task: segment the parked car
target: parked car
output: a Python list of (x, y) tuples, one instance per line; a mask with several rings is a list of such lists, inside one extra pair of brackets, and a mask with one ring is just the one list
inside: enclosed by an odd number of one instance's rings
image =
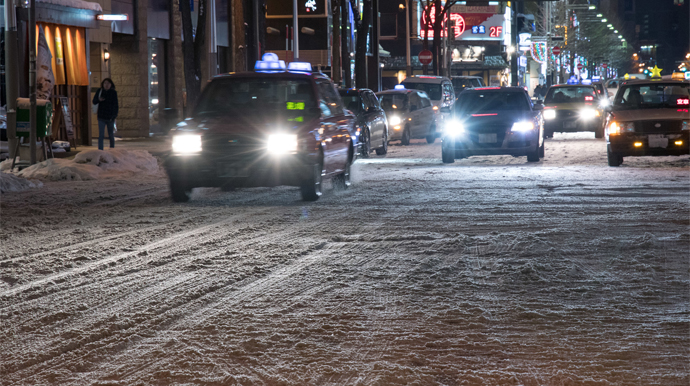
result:
[(482, 78), (478, 76), (451, 76), (451, 80), (454, 90), (456, 101), (460, 93), (466, 89), (472, 88), (483, 87), (485, 86)]
[(380, 92), (376, 94), (379, 99), (388, 119), (389, 129), (389, 141), (400, 140), (402, 145), (409, 145), (411, 139), (416, 138), (426, 138), (428, 143), (433, 143), (437, 137), (437, 124), (436, 117), (437, 115), (433, 109), (432, 103), (428, 96), (424, 91), (401, 88), (397, 89)]
[(619, 166), (627, 156), (657, 156), (690, 154), (690, 83), (686, 81), (660, 80), (634, 80), (622, 82), (610, 108), (606, 126), (607, 153), (609, 166)]
[(368, 158), (372, 150), (375, 150), (377, 155), (383, 155), (387, 154), (388, 140), (388, 123), (385, 112), (381, 107), (379, 101), (374, 92), (368, 89), (340, 89), (339, 92), (345, 107), (355, 115), (356, 119), (354, 136), (357, 140), (357, 149), (359, 154), (364, 158)]
[[(452, 107), (455, 102), (455, 96), (452, 83), (449, 78), (441, 76), (421, 75), (414, 75), (407, 78), (401, 83), (405, 88), (421, 90), (425, 92), (431, 100), (434, 110), (437, 114), (441, 114), (441, 109), (445, 107)], [(441, 115), (439, 120), (446, 118), (442, 115)]]
[(604, 138), (604, 121), (602, 100), (594, 86), (577, 84), (575, 85), (557, 85), (550, 87), (544, 100), (544, 109), (543, 114), (545, 122), (544, 134), (548, 138), (553, 137), (554, 132), (584, 132), (589, 131), (594, 132), (596, 138)]
[(542, 109), (542, 105), (533, 105), (526, 90), (521, 87), (489, 87), (469, 89), (464, 91), (459, 98), (451, 118), (445, 122), (442, 139), (442, 162), (451, 164), (455, 159), (478, 155), (498, 155), (527, 156), (528, 162), (537, 162), (544, 157), (544, 147)]
[(182, 202), (189, 200), (191, 190), (196, 187), (219, 187), (226, 188), (287, 185), (300, 187), (302, 200), (315, 201), (322, 195), (322, 179), (332, 178), (335, 185), (343, 189), (349, 187), (351, 165), (355, 154), (351, 133), (356, 119), (344, 109), (340, 96), (331, 80), (323, 74), (311, 72), (311, 64), (294, 62), (285, 71), (285, 65), (273, 54), (266, 54), (263, 61), (258, 61), (254, 72), (230, 74), (215, 77), (207, 84), (189, 118), (179, 123), (172, 132), (172, 151), (165, 164), (169, 179), (173, 201)]

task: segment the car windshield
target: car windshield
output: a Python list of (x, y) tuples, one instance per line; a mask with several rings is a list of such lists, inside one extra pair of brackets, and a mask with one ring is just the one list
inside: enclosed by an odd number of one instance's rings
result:
[(425, 91), (431, 100), (442, 100), (442, 87), (440, 84), (422, 83), (408, 82), (404, 82), (405, 88)]
[(468, 91), (461, 94), (458, 101), (455, 105), (458, 113), (493, 112), (508, 110), (531, 110), (524, 93), (518, 92), (494, 92)]
[(544, 104), (571, 103), (585, 103), (585, 101), (593, 101), (596, 96), (594, 87), (554, 87), (550, 88), (545, 98)]
[(312, 86), (309, 80), (265, 78), (230, 78), (226, 79), (217, 79), (210, 83), (204, 91), (196, 107), (194, 116), (209, 115), (264, 115), (268, 112), (286, 118), (290, 121), (299, 121), (304, 118), (305, 111), (312, 107), (316, 107)]
[(690, 98), (689, 87), (690, 85), (686, 83), (680, 84), (671, 84), (656, 83), (652, 84), (628, 85), (622, 87), (617, 94), (613, 104), (615, 108), (630, 109), (658, 108), (671, 107), (688, 107)]
[(404, 94), (383, 94), (378, 96), (382, 107), (386, 112), (395, 112), (406, 111), (408, 107), (408, 97)]
[(346, 109), (347, 109), (355, 113), (359, 113), (362, 109), (362, 105), (361, 98), (356, 94), (349, 94), (347, 95), (341, 95), (341, 98)]

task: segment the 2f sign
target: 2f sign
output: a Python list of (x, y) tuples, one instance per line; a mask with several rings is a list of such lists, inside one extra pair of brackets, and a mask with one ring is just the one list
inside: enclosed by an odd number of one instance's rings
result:
[(494, 26), (490, 27), (490, 37), (497, 38), (501, 37), (503, 29), (503, 27), (499, 26)]

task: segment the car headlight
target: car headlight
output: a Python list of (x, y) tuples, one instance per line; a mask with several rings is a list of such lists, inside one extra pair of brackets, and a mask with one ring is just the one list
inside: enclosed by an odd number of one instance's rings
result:
[(593, 119), (596, 117), (600, 116), (600, 114), (598, 110), (592, 109), (582, 109), (579, 114), (580, 118), (587, 120)]
[(606, 98), (604, 98), (600, 100), (600, 105), (601, 107), (605, 107), (610, 105), (610, 100)]
[(191, 154), (200, 153), (202, 150), (202, 146), (201, 135), (186, 134), (182, 134), (173, 136), (172, 141), (172, 149), (173, 153), (180, 154)]
[(462, 123), (456, 120), (449, 120), (444, 126), (444, 134), (445, 134), (450, 137), (456, 137), (460, 135), (464, 132), (464, 127)]
[(297, 152), (298, 146), (298, 140), (296, 134), (270, 134), (268, 138), (267, 145), (267, 149), (269, 153), (276, 154), (284, 154), (293, 153)]
[(389, 124), (393, 126), (400, 125), (402, 121), (400, 117), (398, 116), (391, 116), (389, 120)]
[(520, 122), (515, 122), (512, 126), (511, 131), (514, 132), (525, 132), (530, 131), (534, 129), (534, 125), (533, 122), (527, 121), (522, 121)]
[(634, 122), (621, 122), (611, 121), (607, 127), (608, 135), (615, 135), (620, 134), (626, 132), (634, 132)]
[(551, 120), (556, 118), (556, 110), (548, 109), (550, 110), (544, 110), (543, 114), (543, 118), (546, 120)]

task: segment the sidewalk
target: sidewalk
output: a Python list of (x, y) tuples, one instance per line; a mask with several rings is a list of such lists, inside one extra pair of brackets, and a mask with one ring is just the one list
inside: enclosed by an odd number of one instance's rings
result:
[[(147, 150), (152, 156), (165, 157), (171, 148), (170, 136), (154, 136), (152, 137), (122, 138), (116, 137), (115, 146), (116, 149), (134, 150)], [(67, 153), (57, 153), (56, 156), (60, 158), (72, 156), (82, 151), (93, 150), (98, 149), (98, 138), (93, 138), (91, 146), (78, 145), (77, 148)], [(109, 144), (107, 137), (104, 141), (104, 149), (108, 148)]]

